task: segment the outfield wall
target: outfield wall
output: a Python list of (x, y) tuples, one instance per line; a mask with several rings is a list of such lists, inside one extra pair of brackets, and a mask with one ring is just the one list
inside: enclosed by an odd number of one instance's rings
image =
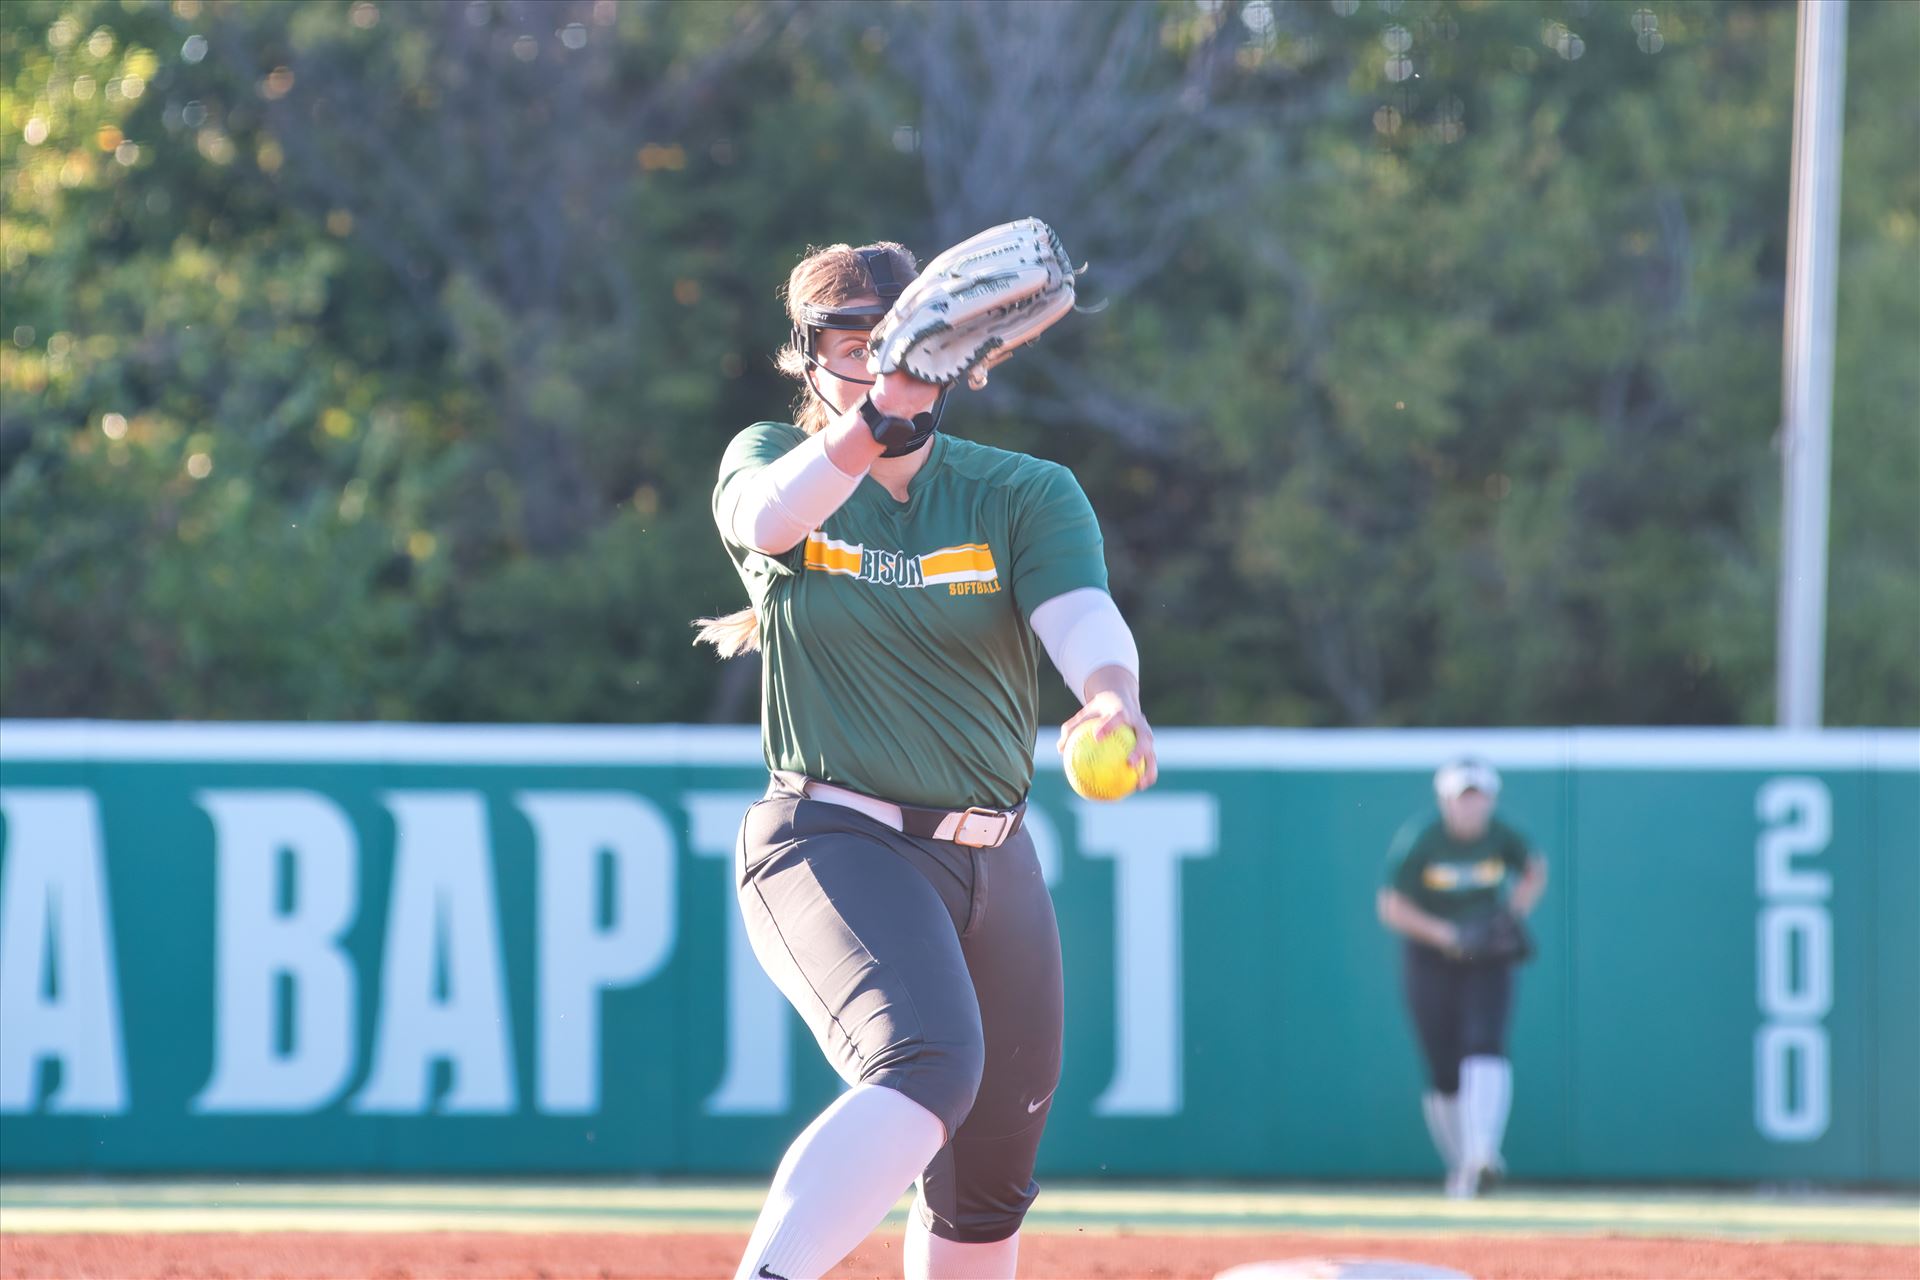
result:
[[(754, 730), (4, 722), (0, 734), (0, 1171), (762, 1172), (837, 1085), (801, 1026), (751, 961), (731, 898), (731, 850), (739, 814), (764, 783)], [(1163, 731), (1160, 786), (1116, 806), (1074, 800), (1046, 750), (1030, 822), (1055, 891), (1066, 951), (1069, 1041), (1042, 1165), (1055, 1174), (1390, 1178), (1434, 1173), (1419, 1115), (1420, 1068), (1398, 995), (1396, 951), (1372, 917), (1384, 851), (1399, 824), (1426, 805), (1431, 767), (1461, 749), (1486, 755), (1508, 779), (1501, 812), (1549, 857), (1553, 879), (1536, 925), (1541, 954), (1519, 981), (1510, 1162), (1522, 1178), (1920, 1181), (1920, 733), (1576, 730), (1445, 732)]]

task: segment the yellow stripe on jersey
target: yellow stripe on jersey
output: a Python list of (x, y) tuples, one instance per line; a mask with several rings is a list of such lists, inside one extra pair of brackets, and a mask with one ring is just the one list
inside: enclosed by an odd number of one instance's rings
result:
[(1422, 873), (1422, 881), (1427, 888), (1438, 891), (1469, 891), (1498, 885), (1506, 873), (1506, 865), (1498, 857), (1488, 857), (1472, 863), (1434, 863), (1427, 866)]
[(860, 575), (864, 548), (860, 545), (844, 543), (816, 533), (809, 536), (805, 545), (805, 565), (807, 569), (856, 576)]
[(961, 545), (940, 549), (920, 556), (924, 582), (928, 584), (995, 581), (998, 575), (990, 548), (986, 543)]

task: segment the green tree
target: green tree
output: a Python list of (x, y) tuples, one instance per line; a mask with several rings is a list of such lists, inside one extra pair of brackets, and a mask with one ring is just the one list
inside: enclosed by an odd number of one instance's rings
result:
[[(1089, 308), (952, 406), (950, 429), (1072, 464), (1105, 520), (1116, 590), (1142, 641), (1153, 713), (1165, 724), (1762, 723), (1771, 719), (1781, 312), (1793, 57), (1792, 5), (1410, 0), (1371, 4), (608, 4), (15, 0), (0, 25), (0, 696), (9, 715), (631, 721), (750, 718), (757, 670), (691, 650), (686, 620), (741, 601), (706, 511), (715, 460), (731, 433), (791, 399), (768, 359), (786, 330), (773, 289), (808, 243), (899, 237), (927, 255), (980, 222), (1034, 211), (1090, 261)], [(1848, 92), (1828, 702), (1831, 723), (1920, 723), (1920, 368), (1919, 98), (1907, 63), (1920, 38), (1920, 5), (1853, 5)]]

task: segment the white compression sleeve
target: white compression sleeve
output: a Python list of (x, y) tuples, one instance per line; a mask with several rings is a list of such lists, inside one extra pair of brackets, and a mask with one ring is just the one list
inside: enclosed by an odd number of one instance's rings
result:
[(943, 1122), (923, 1107), (892, 1088), (862, 1083), (841, 1095), (794, 1141), (778, 1169), (734, 1280), (776, 1276), (798, 1280), (818, 1280), (873, 1231), (944, 1143)]
[(1501, 1150), (1511, 1099), (1511, 1065), (1507, 1058), (1488, 1055), (1476, 1055), (1465, 1058), (1461, 1065), (1459, 1100), (1460, 1109), (1462, 1157), (1466, 1167), (1475, 1169), (1502, 1168)]
[(1128, 626), (1108, 593), (1097, 588), (1080, 588), (1049, 599), (1032, 611), (1031, 624), (1076, 699), (1085, 701), (1085, 683), (1094, 671), (1109, 665), (1121, 665), (1139, 676), (1139, 653)]
[(730, 486), (731, 507), (725, 526), (737, 542), (769, 555), (779, 555), (793, 548), (830, 516), (854, 493), (865, 473), (848, 476), (828, 456), (823, 435), (815, 434), (786, 454)]

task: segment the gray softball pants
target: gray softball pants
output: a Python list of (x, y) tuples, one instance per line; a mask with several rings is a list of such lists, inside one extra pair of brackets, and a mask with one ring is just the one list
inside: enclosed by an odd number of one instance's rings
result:
[(1056, 920), (1031, 840), (1023, 831), (993, 850), (904, 835), (859, 812), (799, 795), (778, 777), (768, 795), (748, 809), (737, 850), (736, 879), (749, 938), (761, 965), (800, 1014), (843, 1080), (895, 1088), (941, 1119), (949, 1139), (922, 1174), (920, 1197), (929, 1232), (952, 1241), (984, 1244), (1016, 1232), (1039, 1189), (1031, 1176), (1061, 1064), (1063, 1005), (1061, 957)]

